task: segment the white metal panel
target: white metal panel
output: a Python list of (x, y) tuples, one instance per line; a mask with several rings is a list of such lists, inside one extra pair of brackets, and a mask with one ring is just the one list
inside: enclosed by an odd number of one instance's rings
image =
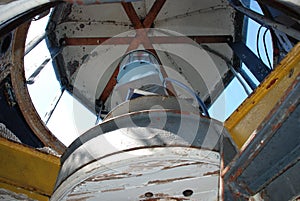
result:
[(79, 22), (130, 22), (120, 3), (113, 3), (111, 4), (108, 3), (104, 4), (88, 5), (82, 6), (74, 4), (71, 9), (71, 13), (69, 14), (67, 19), (68, 21)]
[[(122, 152), (97, 161), (79, 170), (64, 182), (56, 191), (52, 196), (52, 200), (82, 199), (91, 200), (115, 201), (124, 200), (132, 201), (137, 200), (181, 200), (206, 201), (218, 199), (220, 162), (220, 155), (215, 152), (192, 148), (173, 147), (167, 148), (157, 148), (143, 149), (126, 152)], [(191, 190), (193, 195), (185, 196), (183, 192), (187, 190)], [(74, 183), (78, 183), (75, 188), (70, 188)]]
[[(165, 29), (162, 31), (150, 31), (148, 36), (172, 36), (173, 33), (178, 36), (227, 35), (234, 37), (236, 31), (234, 25), (235, 11), (229, 6), (227, 1), (219, 0), (204, 1), (194, 0), (167, 0), (165, 4), (154, 22), (154, 27)], [(193, 51), (188, 50), (181, 44), (165, 44), (161, 45), (153, 44), (157, 51), (164, 51), (165, 48), (175, 50), (177, 57), (167, 56), (160, 52), (158, 53), (167, 69), (167, 74), (176, 79), (191, 86), (205, 99), (210, 97), (213, 101), (222, 89), (222, 81), (229, 69), (228, 68), (225, 61), (214, 55), (201, 50)], [(120, 3), (114, 3), (112, 4), (88, 5), (73, 5), (66, 17), (55, 27), (56, 40), (59, 41), (64, 38), (79, 38), (136, 36), (131, 23)], [(78, 45), (76, 46), (68, 47), (63, 51), (62, 58), (65, 66), (60, 68), (65, 68), (71, 85), (75, 85), (79, 92), (83, 91), (83, 96), (94, 105), (95, 98), (99, 98), (117, 64), (112, 65), (114, 56), (114, 62), (124, 54), (127, 47), (126, 45), (115, 45), (114, 50), (119, 49), (117, 54), (110, 52), (107, 56), (98, 54), (97, 58), (93, 58), (91, 65), (94, 70), (99, 72), (89, 72), (90, 74), (85, 73), (79, 68), (89, 65), (88, 63), (82, 65), (81, 59), (89, 54), (93, 55), (96, 51), (86, 52), (94, 48), (106, 49), (100, 45), (100, 47), (84, 45)], [(145, 0), (132, 3), (140, 19), (144, 19), (155, 1), (153, 0)], [(210, 47), (221, 53), (230, 60), (233, 58), (232, 52), (226, 44), (209, 44)], [(80, 86), (83, 82), (77, 82), (78, 72), (83, 72), (84, 76), (88, 76), (89, 79), (85, 81), (84, 85)], [(79, 61), (79, 65), (75, 71), (72, 69)], [(186, 68), (187, 62), (192, 68)], [(99, 83), (99, 86), (91, 86)], [(93, 84), (89, 83), (93, 80)]]

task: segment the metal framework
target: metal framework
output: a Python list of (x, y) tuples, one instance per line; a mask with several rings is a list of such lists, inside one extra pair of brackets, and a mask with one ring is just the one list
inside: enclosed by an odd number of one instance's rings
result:
[(24, 66), (23, 59), (25, 48), (25, 43), (27, 32), (29, 27), (29, 23), (25, 23), (19, 27), (15, 33), (15, 38), (18, 38), (18, 40), (14, 40), (13, 49), (11, 50), (15, 53), (12, 56), (12, 65), (10, 69), (11, 77), (12, 84), (14, 88), (14, 93), (19, 106), (24, 117), (27, 123), (30, 127), (34, 133), (41, 141), (45, 146), (48, 146), (54, 149), (59, 153), (62, 154), (66, 148), (64, 144), (57, 139), (43, 123), (40, 118), (36, 110), (35, 109), (30, 97), (26, 84), (24, 73)]
[[(269, 69), (256, 60), (260, 67), (251, 69), (262, 82), (255, 91), (230, 117), (225, 123), (226, 127), (237, 145), (241, 148), (241, 152), (235, 158), (222, 172), (225, 185), (229, 188), (227, 192), (233, 193), (226, 198), (239, 199), (247, 199), (251, 195), (264, 190), (268, 193), (273, 193), (273, 198), (283, 199), (279, 196), (284, 196), (275, 189), (286, 181), (285, 177), (292, 178), (291, 182), (297, 183), (299, 166), (299, 139), (298, 135), (299, 99), (300, 55), (300, 44), (298, 44), (278, 66), (270, 73)], [(47, 200), (51, 195), (60, 164), (59, 158), (45, 154), (28, 147), (0, 138), (1, 160), (1, 171), (0, 187), (19, 193), (30, 195), (32, 199)], [(65, 152), (65, 146), (52, 135), (42, 122), (32, 104), (25, 84), (23, 64), (22, 60), (25, 50), (24, 45), (27, 31), (29, 24), (23, 24), (14, 33), (13, 29), (32, 17), (56, 4), (43, 2), (39, 8), (31, 7), (27, 10), (18, 12), (18, 16), (8, 20), (0, 25), (0, 37), (13, 30), (13, 39), (11, 60), (3, 71), (0, 71), (0, 80), (2, 81), (10, 76), (17, 103), (26, 122), (34, 133), (44, 145), (50, 146), (60, 153)], [(101, 44), (116, 45), (128, 45), (127, 52), (137, 48), (141, 45), (156, 54), (152, 44), (187, 43), (186, 39), (181, 37), (148, 37), (148, 32), (166, 0), (156, 0), (144, 20), (140, 20), (131, 2), (118, 1), (122, 6), (136, 31), (136, 36), (132, 38), (128, 37), (107, 38), (103, 37), (93, 38), (65, 38), (65, 44), (70, 46), (77, 45), (97, 45)], [(299, 40), (299, 31), (281, 24), (268, 17), (263, 17), (241, 6), (240, 1), (230, 0), (231, 5), (239, 11), (261, 23), (271, 28), (278, 29)], [(198, 43), (232, 43), (232, 36), (188, 36)], [(109, 96), (116, 83), (116, 78), (119, 68), (117, 67), (98, 100), (105, 102)], [(274, 0), (270, 1), (260, 0), (281, 10), (291, 10), (287, 7), (280, 8), (281, 4)], [(234, 52), (241, 51), (240, 55), (241, 61), (249, 52), (243, 48), (233, 47)], [(285, 185), (282, 190), (288, 196), (292, 195), (290, 185)], [(299, 16), (294, 12), (289, 12), (288, 15), (299, 20)], [(299, 192), (299, 187), (295, 186), (292, 190)], [(292, 130), (286, 134), (291, 126)], [(266, 159), (266, 163), (260, 162)], [(74, 0), (73, 2), (82, 2)]]
[[(123, 8), (131, 22), (133, 26), (136, 31), (136, 37), (116, 37), (110, 38), (106, 37), (88, 38), (64, 38), (64, 44), (72, 46), (75, 45), (98, 45), (102, 44), (107, 45), (129, 45), (126, 51), (127, 52), (137, 49), (139, 45), (143, 45), (145, 49), (149, 50), (153, 53), (159, 58), (152, 44), (178, 44), (183, 43), (187, 44), (191, 43), (191, 40), (199, 44), (204, 43), (227, 43), (232, 41), (232, 36), (227, 35), (205, 36), (191, 36), (187, 37), (175, 36), (163, 36), (149, 37), (148, 32), (157, 16), (162, 8), (166, 1), (167, 0), (156, 0), (149, 11), (144, 20), (140, 20), (131, 2), (121, 2)], [(119, 66), (114, 71), (112, 75), (97, 102), (103, 103), (107, 100), (116, 84), (116, 77), (119, 71)], [(167, 86), (170, 94), (174, 94), (175, 92), (172, 85), (169, 82)], [(161, 65), (161, 71), (164, 77), (168, 76), (167, 75), (163, 67)]]
[[(157, 55), (156, 51), (155, 50), (152, 45), (152, 44), (147, 35), (147, 33), (153, 22), (166, 1), (167, 0), (156, 0), (151, 8), (144, 21), (142, 22), (139, 18), (131, 2), (126, 3), (122, 2), (122, 5), (128, 17), (132, 23), (135, 30), (136, 30), (136, 34), (135, 38), (132, 39), (126, 51), (127, 52), (131, 51), (138, 48), (141, 43), (145, 48), (146, 49)], [(114, 71), (105, 88), (98, 100), (102, 103), (106, 102), (107, 99), (111, 93), (113, 89), (116, 84), (116, 78), (118, 74), (119, 70), (119, 65)], [(165, 70), (161, 67), (161, 71), (164, 77), (166, 74)]]

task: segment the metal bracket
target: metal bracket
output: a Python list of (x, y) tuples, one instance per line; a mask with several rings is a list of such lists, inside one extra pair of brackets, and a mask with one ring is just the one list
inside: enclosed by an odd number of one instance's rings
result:
[(237, 56), (239, 57), (242, 62), (246, 64), (246, 65), (250, 71), (256, 78), (259, 82), (262, 82), (265, 78), (271, 71), (270, 68), (265, 65), (242, 41), (239, 42), (231, 43), (229, 43), (229, 45)]

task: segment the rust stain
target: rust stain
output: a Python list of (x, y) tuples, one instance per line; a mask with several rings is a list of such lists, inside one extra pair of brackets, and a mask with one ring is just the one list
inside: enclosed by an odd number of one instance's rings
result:
[(148, 184), (159, 184), (170, 183), (172, 182), (181, 180), (195, 178), (190, 176), (189, 176), (187, 177), (182, 177), (170, 179), (161, 180), (157, 180), (149, 181)]
[(291, 105), (288, 109), (288, 111), (286, 112), (290, 113), (294, 111), (297, 107), (296, 105)]
[(139, 200), (140, 201), (159, 201), (163, 199), (163, 200), (178, 201), (190, 200), (191, 199), (183, 198), (169, 197), (160, 197), (156, 198), (151, 198)]
[(89, 198), (93, 198), (93, 196), (85, 196), (87, 197), (77, 198), (69, 198), (66, 200), (71, 201), (85, 201), (89, 199)]
[(125, 190), (125, 188), (123, 187), (119, 187), (121, 188), (117, 188), (111, 189), (101, 190), (102, 193), (108, 192), (112, 192)]
[(172, 113), (176, 114), (187, 115), (191, 115), (191, 112), (183, 111), (176, 110)]
[(242, 183), (243, 188), (248, 192), (249, 192), (250, 195), (254, 195), (255, 194), (254, 191), (251, 190), (246, 183)]
[(279, 123), (272, 126), (272, 131), (275, 131), (279, 129), (282, 125), (282, 123)]
[(166, 170), (176, 168), (185, 166), (194, 165), (206, 164), (208, 163), (200, 162), (195, 162), (191, 163), (187, 163), (171, 166), (167, 166), (163, 168), (162, 169), (162, 170)]
[(98, 182), (102, 181), (111, 180), (122, 179), (133, 175), (129, 173), (120, 173), (118, 174), (105, 174), (93, 177), (86, 180), (86, 181), (91, 182)]
[(73, 193), (68, 195), (68, 197), (72, 197), (81, 196), (86, 194), (90, 194), (92, 192), (82, 192), (80, 193)]
[(157, 197), (169, 197), (170, 195), (162, 193), (158, 193), (153, 196)]
[(216, 171), (204, 173), (203, 176), (215, 175), (219, 175), (220, 171), (218, 170), (216, 170)]
[(278, 78), (276, 78), (272, 80), (271, 81), (266, 88), (267, 89), (271, 88), (276, 82), (277, 82)]
[[(169, 197), (171, 195), (167, 194), (161, 193), (157, 193), (152, 196), (155, 197), (154, 199), (165, 197)], [(148, 197), (144, 194), (140, 196), (139, 197), (139, 198), (152, 199), (154, 198), (150, 198)]]
[(242, 174), (243, 170), (242, 168), (238, 168), (234, 175), (230, 176), (229, 182), (230, 181), (231, 182), (235, 180), (236, 178)]

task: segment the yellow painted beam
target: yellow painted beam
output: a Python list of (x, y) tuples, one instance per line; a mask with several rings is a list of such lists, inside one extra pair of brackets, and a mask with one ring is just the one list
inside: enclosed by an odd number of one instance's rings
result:
[[(20, 189), (21, 193), (25, 193), (29, 197), (33, 195), (36, 199), (38, 194), (44, 199), (40, 199), (45, 201), (44, 197), (50, 197), (53, 191), (56, 180), (60, 167), (60, 159), (52, 155), (41, 152), (37, 150), (21, 144), (13, 142), (3, 138), (0, 138), (0, 187), (6, 184), (9, 186), (14, 186), (19, 189)], [(10, 190), (14, 190), (11, 187)]]
[(281, 62), (248, 98), (241, 104), (238, 108), (225, 122), (225, 126), (228, 130), (236, 144), (241, 148), (250, 136), (256, 132), (256, 130), (260, 125), (267, 117), (278, 102), (284, 97), (285, 93), (290, 86), (299, 78), (300, 72), (300, 43), (295, 46)]

